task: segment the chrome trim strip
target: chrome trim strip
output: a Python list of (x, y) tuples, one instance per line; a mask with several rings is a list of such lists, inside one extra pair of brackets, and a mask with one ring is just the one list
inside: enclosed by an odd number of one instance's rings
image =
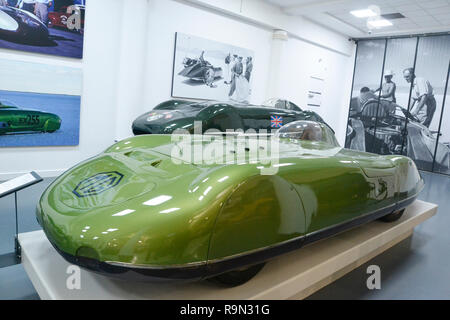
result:
[(317, 230), (307, 234), (307, 237), (313, 236), (320, 233), (325, 232), (328, 230), (332, 229), (344, 224), (350, 223), (356, 220), (363, 219), (363, 218), (371, 215), (375, 215), (376, 213), (389, 208), (395, 209), (395, 208), (397, 204), (392, 204), (394, 205), (387, 206), (370, 212), (360, 216), (358, 216), (344, 222), (338, 223), (334, 225), (332, 225), (323, 229)]
[(128, 263), (120, 262), (109, 261), (105, 261), (104, 263), (115, 266), (128, 268), (133, 269), (155, 269), (153, 270), (162, 269), (177, 269), (202, 266), (207, 264), (207, 262), (205, 261), (188, 263), (184, 264), (174, 265), (144, 265)]
[(303, 239), (307, 237), (303, 235), (298, 237), (297, 237), (280, 242), (275, 244), (260, 248), (254, 249), (240, 253), (225, 257), (212, 260), (208, 260), (208, 264), (221, 262), (236, 258), (243, 256), (249, 255), (255, 253), (266, 250), (278, 247), (295, 241), (303, 240)]

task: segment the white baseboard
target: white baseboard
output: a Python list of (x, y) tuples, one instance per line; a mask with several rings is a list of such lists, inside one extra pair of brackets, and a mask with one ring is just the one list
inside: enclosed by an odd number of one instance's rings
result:
[[(66, 171), (68, 169), (58, 169), (54, 170), (35, 170), (35, 172), (39, 174), (41, 177), (46, 178), (56, 177), (60, 175)], [(24, 174), (29, 173), (29, 171), (27, 172), (23, 171), (25, 172), (18, 172), (4, 173), (0, 173), (0, 181), (4, 181), (15, 178), (19, 176)]]

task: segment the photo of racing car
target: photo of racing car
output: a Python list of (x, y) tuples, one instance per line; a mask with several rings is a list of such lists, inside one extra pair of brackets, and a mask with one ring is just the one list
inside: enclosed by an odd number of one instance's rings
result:
[(222, 68), (212, 66), (212, 64), (207, 61), (203, 59), (203, 53), (198, 59), (185, 58), (183, 62), (184, 68), (183, 70), (179, 72), (179, 75), (187, 78), (194, 81), (202, 81), (208, 86), (213, 86), (215, 81), (222, 78)]
[(393, 102), (380, 99), (371, 99), (362, 104), (357, 97), (352, 99), (350, 110), (349, 125), (347, 133), (346, 147), (351, 149), (381, 154), (386, 155), (391, 154), (406, 155), (414, 160), (419, 168), (423, 170), (431, 171), (433, 167), (433, 161), (435, 161), (434, 168), (440, 172), (446, 172), (450, 173), (450, 147), (449, 143), (438, 142), (437, 139), (438, 132), (432, 131), (427, 127), (420, 123), (420, 121), (406, 109)]
[(173, 64), (172, 83), (172, 89), (171, 96), (175, 98), (188, 99), (217, 100), (215, 101), (231, 101), (243, 103), (250, 103), (252, 94), (252, 84), (253, 74), (257, 67), (254, 58), (254, 52), (251, 50), (191, 35), (176, 32), (175, 37), (175, 52)]
[(0, 38), (21, 42), (36, 42), (49, 41), (49, 31), (46, 25), (45, 25), (33, 14), (25, 10), (7, 6), (0, 6)]
[(9, 134), (13, 134), (29, 132), (33, 132), (52, 133), (60, 129), (62, 120), (58, 115), (37, 110), (25, 109), (20, 108), (11, 102), (5, 101), (0, 101), (0, 135)]
[(82, 74), (81, 69), (43, 63), (27, 62), (19, 60), (5, 59), (0, 59), (0, 68), (2, 76), (0, 78), (0, 133), (0, 148), (11, 147), (75, 146), (79, 144)]
[(435, 35), (428, 37), (406, 37), (387, 39), (369, 39), (356, 42), (358, 47), (351, 93), (346, 143), (347, 148), (385, 155), (406, 155), (413, 159), (420, 170), (440, 173), (450, 175), (450, 133), (448, 122), (450, 111), (449, 103), (450, 99), (449, 81), (450, 73), (450, 35)]
[(140, 116), (133, 123), (132, 128), (134, 135), (151, 134), (169, 134), (178, 129), (184, 129), (191, 133), (195, 132), (195, 123), (201, 123), (201, 131), (204, 132), (209, 129), (215, 129), (224, 132), (228, 129), (238, 130), (239, 129), (246, 130), (251, 129), (258, 130), (265, 129), (269, 132), (278, 129), (282, 126), (293, 121), (300, 120), (310, 120), (325, 123), (325, 121), (316, 113), (312, 111), (304, 111), (294, 104), (289, 102), (289, 108), (287, 108), (286, 100), (273, 99), (260, 105), (241, 104), (232, 102), (219, 102), (215, 101), (197, 102), (182, 100), (171, 100), (163, 102), (150, 111)]
[(15, 2), (0, 2), (0, 48), (10, 49), (45, 54), (81, 59), (83, 57), (84, 25), (86, 5), (86, 0), (55, 0), (45, 2), (39, 1)]

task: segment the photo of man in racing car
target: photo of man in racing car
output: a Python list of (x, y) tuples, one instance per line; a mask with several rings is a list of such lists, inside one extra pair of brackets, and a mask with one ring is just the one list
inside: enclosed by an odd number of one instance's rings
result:
[[(358, 97), (353, 97), (350, 106), (350, 114), (347, 132), (346, 148), (380, 154), (402, 154), (414, 159), (419, 168), (430, 171), (435, 157), (435, 168), (441, 172), (450, 172), (450, 148), (448, 144), (437, 141), (437, 132), (429, 130), (427, 124), (431, 123), (434, 111), (428, 114), (423, 109), (428, 107), (426, 95), (422, 95), (423, 99), (415, 99), (421, 102), (414, 108), (410, 108), (413, 112), (391, 101), (384, 98), (367, 87), (362, 87)], [(436, 157), (433, 156), (436, 148)]]

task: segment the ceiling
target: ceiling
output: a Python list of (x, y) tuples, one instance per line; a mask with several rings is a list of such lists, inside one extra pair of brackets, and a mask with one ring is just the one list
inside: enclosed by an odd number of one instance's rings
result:
[[(308, 19), (351, 37), (368, 37), (437, 32), (446, 32), (450, 31), (450, 0), (336, 0), (262, 0), (280, 7), (287, 15), (300, 16)], [(357, 18), (350, 14), (350, 11), (369, 8), (367, 7), (372, 6), (382, 14), (399, 13), (403, 14), (405, 18), (391, 20), (392, 26), (375, 29), (370, 29), (367, 24), (367, 18)]]

